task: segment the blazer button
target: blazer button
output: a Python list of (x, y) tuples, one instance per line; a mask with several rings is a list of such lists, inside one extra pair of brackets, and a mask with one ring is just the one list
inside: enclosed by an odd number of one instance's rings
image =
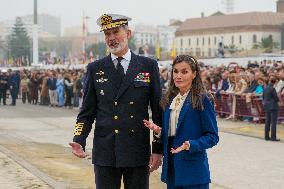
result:
[(118, 104), (118, 102), (115, 101), (114, 104), (116, 107)]
[(132, 101), (128, 103), (131, 105), (133, 105), (135, 103)]
[(132, 115), (129, 117), (133, 119), (135, 117)]
[(115, 133), (118, 134), (119, 132), (119, 130), (117, 129), (115, 129)]
[(132, 128), (131, 132), (134, 133), (135, 132)]
[(118, 116), (114, 116), (114, 119), (117, 120), (118, 118)]

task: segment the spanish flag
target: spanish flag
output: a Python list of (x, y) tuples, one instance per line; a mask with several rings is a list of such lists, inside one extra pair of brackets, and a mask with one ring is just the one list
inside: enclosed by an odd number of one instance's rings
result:
[(161, 56), (161, 50), (160, 46), (159, 41), (157, 41), (155, 51), (157, 60), (160, 60)]
[(173, 40), (171, 52), (171, 58), (174, 59), (176, 58), (176, 53), (175, 40)]

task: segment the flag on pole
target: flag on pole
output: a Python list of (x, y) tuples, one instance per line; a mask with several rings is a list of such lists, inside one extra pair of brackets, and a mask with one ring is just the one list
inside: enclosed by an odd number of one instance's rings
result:
[(157, 41), (155, 50), (156, 54), (157, 61), (158, 60), (160, 60), (161, 56), (161, 51), (159, 41)]
[(85, 16), (83, 11), (83, 18), (82, 33), (82, 42), (83, 42), (82, 46), (83, 44), (82, 48), (83, 60), (83, 64), (87, 63), (86, 62), (86, 29)]
[(171, 58), (174, 59), (176, 58), (176, 53), (175, 40), (173, 40), (171, 52)]
[(89, 57), (90, 63), (94, 61), (93, 56), (92, 48), (91, 50), (90, 48)]

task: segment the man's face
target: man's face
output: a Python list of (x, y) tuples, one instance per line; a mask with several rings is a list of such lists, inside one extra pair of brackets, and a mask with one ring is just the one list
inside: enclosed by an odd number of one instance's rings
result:
[(129, 39), (131, 35), (131, 31), (122, 27), (117, 27), (119, 28), (116, 28), (104, 31), (106, 44), (110, 52), (114, 54), (118, 54), (128, 49), (128, 39)]

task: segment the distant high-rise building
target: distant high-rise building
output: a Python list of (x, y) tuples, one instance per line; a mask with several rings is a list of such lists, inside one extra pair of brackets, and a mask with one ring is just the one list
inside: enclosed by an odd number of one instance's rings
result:
[[(60, 36), (61, 32), (61, 22), (60, 17), (58, 17), (46, 14), (39, 14), (38, 17), (38, 24), (42, 29), (42, 31), (46, 32), (46, 33), (57, 36)], [(22, 20), (24, 24), (33, 24), (33, 15), (28, 15), (21, 17)]]
[[(40, 38), (55, 37), (59, 37), (61, 33), (61, 22), (59, 17), (57, 17), (45, 14), (42, 14), (38, 15), (38, 26), (39, 36)], [(6, 39), (7, 36), (11, 34), (13, 28), (16, 20), (16, 18), (11, 20), (6, 20), (2, 22), (0, 22), (0, 38), (5, 39)], [(29, 36), (32, 37), (33, 33), (33, 15), (29, 15), (25, 16), (19, 17), (22, 21), (24, 26), (26, 29)]]
[(278, 0), (277, 3), (277, 12), (280, 13), (284, 13), (284, 0)]

